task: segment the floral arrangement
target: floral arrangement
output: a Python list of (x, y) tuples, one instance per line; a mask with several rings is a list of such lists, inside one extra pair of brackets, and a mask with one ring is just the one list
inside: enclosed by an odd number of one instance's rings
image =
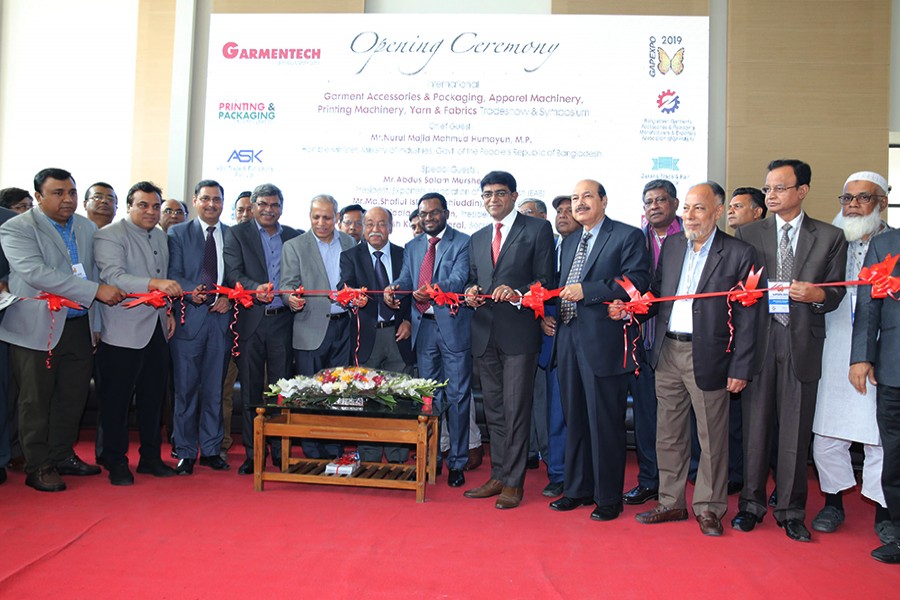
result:
[(278, 380), (264, 395), (277, 400), (271, 403), (280, 406), (296, 406), (333, 405), (343, 398), (354, 398), (359, 397), (373, 400), (390, 407), (396, 406), (396, 397), (407, 397), (421, 403), (434, 395), (439, 388), (446, 386), (447, 382), (441, 383), (431, 379), (415, 378), (404, 374), (361, 367), (338, 367), (320, 371), (311, 377), (303, 376)]

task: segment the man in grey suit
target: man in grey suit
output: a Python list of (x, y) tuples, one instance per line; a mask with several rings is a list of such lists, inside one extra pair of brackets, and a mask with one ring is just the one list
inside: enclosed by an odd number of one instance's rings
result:
[[(104, 438), (102, 458), (112, 485), (130, 485), (135, 481), (128, 467), (128, 414), (132, 395), (135, 399), (141, 446), (137, 471), (160, 477), (174, 476), (174, 470), (163, 463), (160, 456), (161, 436), (160, 421), (169, 361), (168, 340), (174, 331), (175, 320), (165, 309), (142, 305), (131, 308), (100, 306), (102, 328), (97, 353), (97, 388)], [(129, 294), (159, 290), (171, 296), (181, 296), (182, 289), (178, 282), (167, 278), (168, 252), (165, 234), (156, 226), (160, 218), (161, 190), (152, 183), (144, 181), (131, 186), (126, 197), (127, 216), (97, 232), (94, 237), (94, 254), (101, 282), (119, 287)]]
[[(271, 293), (275, 289), (279, 289), (282, 281), (282, 245), (302, 232), (279, 223), (284, 200), (281, 190), (273, 184), (262, 184), (254, 189), (251, 198), (254, 208), (252, 220), (232, 227), (225, 241), (225, 258), (226, 280), (230, 287), (239, 282), (246, 289), (259, 291), (252, 307), (248, 309), (240, 308), (236, 328), (240, 346), (238, 365), (243, 411), (242, 435), (247, 457), (237, 472), (243, 475), (254, 473), (253, 450), (253, 428), (254, 408), (263, 403), (264, 375), (269, 385), (290, 375), (291, 355), (291, 315), (282, 298)], [(279, 467), (281, 462), (280, 444), (273, 441), (271, 447), (273, 462)]]
[[(900, 357), (900, 302), (892, 298), (873, 297), (872, 286), (859, 286), (853, 327), (849, 377), (852, 384), (861, 395), (866, 393), (868, 383), (876, 386), (876, 418), (884, 454), (881, 478), (881, 485), (894, 530), (900, 527), (900, 373), (897, 368)], [(864, 263), (866, 267), (882, 262), (890, 255), (894, 257), (900, 255), (900, 230), (893, 230), (871, 239)], [(887, 541), (870, 554), (877, 560), (891, 564), (900, 564), (900, 538)], [(894, 266), (891, 276), (900, 277), (900, 266)], [(855, 280), (857, 273), (848, 273), (848, 277)]]
[(776, 217), (744, 225), (735, 231), (735, 237), (754, 246), (768, 280), (766, 287), (784, 286), (784, 292), (771, 291), (758, 303), (757, 346), (751, 382), (742, 396), (744, 431), (744, 485), (739, 502), (739, 512), (732, 521), (732, 527), (748, 533), (761, 521), (767, 510), (766, 487), (769, 469), (770, 436), (774, 422), (778, 424), (778, 453), (776, 473), (777, 502), (774, 512), (775, 520), (791, 540), (810, 542), (810, 534), (804, 523), (808, 486), (808, 455), (825, 334), (825, 314), (837, 308), (845, 293), (844, 287), (815, 287), (811, 284), (844, 281), (847, 245), (842, 231), (834, 226), (811, 218), (802, 211), (802, 202), (810, 190), (811, 170), (809, 164), (793, 159), (771, 161), (763, 190), (768, 208)]
[[(52, 316), (45, 303), (27, 300), (8, 307), (0, 328), (0, 340), (10, 343), (12, 372), (19, 383), (19, 431), (26, 462), (26, 484), (40, 491), (63, 491), (66, 486), (59, 474), (82, 475), (100, 474), (99, 468), (85, 464), (73, 451), (89, 386), (93, 361), (92, 330), (88, 311), (64, 308)], [(71, 173), (61, 169), (51, 168), (40, 171), (33, 179), (38, 206), (0, 225), (0, 240), (10, 265), (9, 292), (23, 298), (33, 298), (44, 292), (59, 295), (87, 307), (96, 299), (111, 305), (125, 298), (122, 289), (96, 282), (92, 240), (96, 225), (75, 213), (79, 198)], [(48, 346), (53, 352), (48, 368)]]
[[(311, 230), (284, 244), (282, 255), (283, 289), (296, 289), (300, 286), (313, 290), (335, 290), (340, 280), (340, 253), (357, 245), (352, 237), (335, 229), (339, 206), (332, 196), (320, 195), (313, 198), (310, 205)], [(351, 360), (350, 315), (346, 309), (325, 296), (303, 297), (299, 295), (285, 295), (284, 299), (293, 311), (293, 343), (295, 367), (297, 373), (309, 376), (324, 368), (350, 365)], [(333, 458), (341, 454), (341, 445), (335, 442), (323, 442), (311, 440), (301, 440), (304, 453), (308, 458)]]
[[(228, 330), (231, 319), (231, 303), (227, 297), (195, 292), (190, 298), (184, 297), (184, 323), (177, 326), (171, 342), (173, 373), (175, 391), (174, 442), (179, 461), (175, 471), (180, 475), (191, 475), (199, 449), (200, 464), (216, 470), (226, 470), (230, 465), (219, 455), (224, 434), (222, 411), (222, 383), (229, 354), (231, 337)], [(199, 292), (209, 291), (224, 281), (224, 242), (229, 233), (228, 228), (218, 220), (224, 207), (224, 190), (217, 181), (201, 180), (195, 187), (193, 204), (197, 212), (197, 219), (171, 226), (168, 231), (169, 275), (184, 289)]]
[(400, 301), (394, 297), (393, 290), (414, 290), (412, 294), (415, 305), (411, 307), (412, 347), (416, 354), (419, 377), (449, 382), (436, 399), (447, 407), (446, 426), (449, 434), (450, 448), (447, 460), (449, 469), (448, 484), (455, 488), (466, 483), (463, 472), (468, 462), (471, 380), (472, 376), (471, 329), (472, 311), (462, 308), (454, 316), (447, 306), (432, 305), (427, 291), (429, 286), (435, 285), (448, 292), (459, 293), (467, 281), (469, 265), (468, 250), (469, 236), (446, 225), (450, 214), (445, 197), (438, 193), (427, 193), (420, 199), (418, 207), (420, 222), (425, 234), (416, 237), (406, 244), (401, 273), (390, 288), (385, 290), (385, 300), (393, 308), (400, 308)]

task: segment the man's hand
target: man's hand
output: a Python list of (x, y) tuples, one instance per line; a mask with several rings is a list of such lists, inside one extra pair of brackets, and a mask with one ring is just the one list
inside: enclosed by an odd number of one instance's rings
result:
[(849, 379), (854, 388), (861, 394), (867, 394), (866, 379), (873, 385), (877, 385), (876, 379), (875, 381), (873, 364), (869, 362), (861, 362), (851, 364), (849, 372)]
[(159, 290), (171, 297), (175, 297), (183, 295), (183, 290), (176, 280), (162, 279), (151, 278), (148, 284), (148, 291), (152, 291)]
[(353, 303), (357, 308), (361, 308), (365, 307), (368, 303), (368, 296), (365, 294), (361, 294), (354, 297)]
[(727, 384), (726, 388), (728, 392), (733, 393), (738, 393), (742, 391), (746, 386), (748, 382), (746, 380), (728, 377)]
[(9, 291), (8, 282), (6, 281), (0, 281), (0, 293)]
[(209, 312), (220, 313), (224, 314), (231, 310), (232, 304), (225, 295), (219, 295), (216, 299), (211, 307), (209, 308)]
[(288, 297), (288, 303), (291, 310), (295, 312), (303, 309), (305, 305), (306, 301), (301, 295), (293, 294)]
[(101, 302), (111, 306), (118, 304), (126, 297), (126, 293), (117, 287), (105, 284), (100, 284), (94, 297)]
[(428, 292), (431, 286), (428, 285), (424, 285), (413, 291), (412, 295), (415, 301), (420, 302), (429, 302), (431, 297)]
[(514, 301), (521, 296), (514, 289), (507, 285), (500, 285), (495, 289), (491, 295), (493, 302), (510, 301)]
[(576, 283), (565, 286), (561, 291), (559, 297), (564, 300), (575, 302), (581, 301), (584, 297), (581, 283)]
[(273, 284), (270, 282), (268, 283), (261, 284), (257, 287), (257, 291), (262, 292), (262, 293), (256, 295), (258, 300), (262, 303), (270, 303), (274, 299), (274, 295), (272, 292), (273, 288)]
[(623, 320), (628, 317), (628, 313), (625, 309), (625, 303), (619, 299), (614, 299), (608, 306), (608, 316), (613, 320)]
[(387, 286), (384, 290), (383, 300), (386, 305), (393, 310), (399, 309), (400, 305), (400, 301), (394, 297), (394, 290), (396, 290), (398, 286)]
[(168, 313), (166, 321), (166, 327), (167, 331), (166, 336), (167, 340), (170, 340), (174, 334), (176, 323), (174, 316)]
[(814, 286), (807, 282), (801, 282), (796, 280), (791, 283), (789, 294), (790, 299), (796, 302), (809, 303), (824, 303), (826, 299), (826, 295), (824, 289)]
[(191, 294), (191, 300), (194, 304), (199, 305), (205, 303), (207, 299), (206, 290), (205, 285), (200, 284), (192, 291), (195, 292)]
[(473, 285), (465, 291), (465, 300), (467, 305), (472, 308), (476, 308), (481, 306), (485, 303), (485, 299), (477, 296), (482, 292), (481, 286)]
[(409, 338), (411, 334), (411, 325), (410, 321), (404, 320), (400, 324), (397, 328), (395, 338), (398, 342)]
[(556, 319), (552, 316), (547, 315), (542, 319), (541, 326), (544, 335), (551, 337), (555, 336), (556, 330)]

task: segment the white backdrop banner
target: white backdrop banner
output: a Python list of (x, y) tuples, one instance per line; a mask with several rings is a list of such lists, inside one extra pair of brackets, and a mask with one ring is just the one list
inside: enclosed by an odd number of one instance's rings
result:
[(394, 212), (394, 242), (410, 239), (407, 217), (425, 192), (440, 192), (448, 199), (452, 226), (469, 233), (489, 222), (480, 198), (479, 180), (491, 170), (507, 170), (517, 178), (519, 198), (534, 197), (549, 203), (556, 195), (568, 195), (580, 179), (598, 179), (609, 195), (608, 215), (638, 226), (642, 212), (640, 194), (647, 180), (669, 179), (683, 195), (689, 185), (706, 180), (708, 136), (708, 17), (477, 15), (329, 15), (213, 14), (211, 20), (202, 177), (219, 180), (231, 205), (239, 191), (274, 182), (285, 194), (284, 223), (307, 229), (310, 198), (320, 193), (332, 194), (341, 205), (383, 206)]

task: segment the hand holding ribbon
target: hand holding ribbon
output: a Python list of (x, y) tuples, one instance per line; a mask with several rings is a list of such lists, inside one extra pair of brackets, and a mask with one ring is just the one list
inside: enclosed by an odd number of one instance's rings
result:
[(553, 298), (559, 297), (562, 288), (551, 290), (546, 290), (540, 282), (536, 282), (530, 286), (529, 290), (522, 299), (522, 305), (533, 310), (535, 314), (535, 319), (545, 317), (545, 302)]
[(893, 256), (889, 253), (883, 261), (861, 269), (858, 278), (865, 283), (872, 286), (871, 293), (871, 298), (884, 298), (889, 296), (893, 299), (898, 299), (896, 295), (900, 288), (900, 277), (891, 276), (900, 255)]
[(758, 299), (763, 296), (763, 292), (758, 289), (759, 280), (764, 267), (757, 271), (752, 266), (746, 282), (739, 282), (732, 290), (728, 297), (729, 302), (739, 301), (743, 306), (748, 307), (754, 305)]

